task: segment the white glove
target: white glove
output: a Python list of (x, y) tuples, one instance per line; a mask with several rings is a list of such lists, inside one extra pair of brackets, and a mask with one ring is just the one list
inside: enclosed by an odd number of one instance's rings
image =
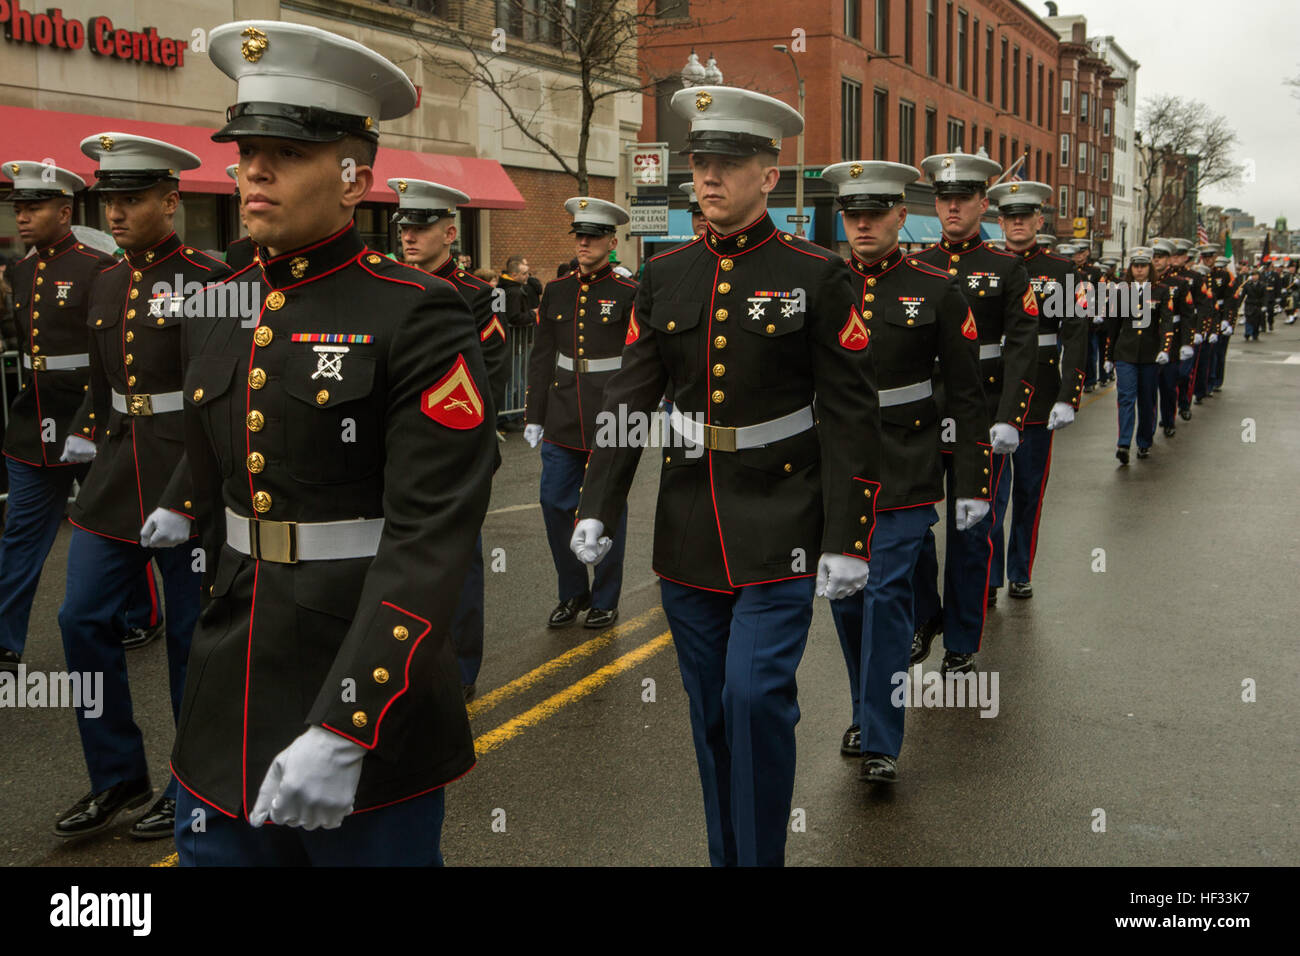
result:
[(1217, 343), (1219, 337), (1217, 333), (1210, 333), (1208, 339), (1209, 343)]
[(994, 455), (1010, 454), (1015, 452), (1020, 442), (1019, 432), (1009, 424), (1000, 422), (995, 424), (990, 428), (991, 450)]
[(151, 512), (141, 530), (140, 535), (141, 546), (147, 548), (169, 548), (189, 540), (191, 522), (189, 518), (165, 508), (157, 508)]
[(60, 462), (83, 463), (91, 461), (95, 458), (97, 450), (95, 443), (76, 435), (68, 435), (60, 458)]
[(1180, 361), (1192, 359), (1195, 353), (1193, 347), (1189, 345), (1182, 345), (1179, 350), (1179, 355)]
[(1204, 336), (1200, 332), (1194, 333), (1193, 340), (1193, 345), (1201, 345), (1204, 340)]
[(1233, 328), (1230, 322), (1224, 319), (1221, 323), (1220, 330), (1224, 335), (1228, 335), (1232, 334)]
[(1049, 413), (1049, 419), (1046, 427), (1050, 431), (1067, 427), (1075, 421), (1075, 410), (1069, 403), (1057, 402), (1052, 407)]
[(836, 600), (848, 597), (862, 590), (867, 584), (869, 577), (869, 563), (864, 559), (840, 554), (822, 553), (819, 559), (816, 589), (816, 595), (832, 600)]
[(1167, 351), (1162, 351), (1157, 354), (1155, 360), (1156, 364), (1161, 365), (1169, 364), (1170, 358)]
[(337, 828), (353, 809), (353, 803), (361, 772), (365, 748), (321, 727), (312, 726), (275, 757), (263, 780), (249, 821), (252, 826), (259, 827), (269, 819), (278, 825), (299, 826), (307, 830)]
[(990, 502), (978, 499), (957, 498), (954, 505), (956, 530), (961, 531), (968, 530), (976, 525), (986, 517), (990, 509)]
[(1114, 363), (1110, 361), (1105, 361), (1103, 364), (1103, 368), (1104, 372), (1108, 375), (1114, 370)]
[(581, 562), (592, 565), (599, 563), (612, 547), (612, 538), (603, 535), (604, 525), (600, 520), (590, 518), (578, 521), (570, 542), (570, 549)]
[(538, 444), (541, 440), (544, 432), (543, 426), (534, 424), (526, 424), (524, 431), (524, 438), (532, 448), (536, 448)]

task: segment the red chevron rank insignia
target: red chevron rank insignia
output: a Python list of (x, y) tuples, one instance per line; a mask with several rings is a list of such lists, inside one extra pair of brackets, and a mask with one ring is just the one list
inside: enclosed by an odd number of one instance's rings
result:
[(850, 315), (844, 326), (840, 331), (838, 336), (840, 344), (848, 350), (858, 351), (866, 348), (869, 343), (870, 335), (856, 307), (852, 307)]
[(498, 317), (494, 315), (492, 319), (489, 323), (480, 333), (480, 341), (485, 342), (492, 334), (499, 334), (502, 340), (506, 340), (504, 329)]
[(1039, 312), (1035, 296), (1034, 295), (1032, 289), (1027, 289), (1022, 300), (1024, 311), (1031, 316), (1038, 317)]
[(635, 343), (639, 338), (640, 333), (639, 326), (636, 320), (634, 311), (628, 325), (625, 341), (625, 345), (630, 345)]
[(421, 397), (421, 411), (433, 420), (450, 428), (464, 430), (475, 428), (484, 421), (483, 402), (462, 355), (458, 355), (453, 367), (442, 379), (423, 393)]
[(961, 328), (961, 332), (963, 336), (970, 340), (977, 340), (978, 336), (977, 327), (972, 313), (968, 308), (968, 314)]

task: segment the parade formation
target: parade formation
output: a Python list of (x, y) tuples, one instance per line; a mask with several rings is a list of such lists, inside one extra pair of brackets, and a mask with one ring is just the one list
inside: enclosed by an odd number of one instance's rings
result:
[[(398, 66), (359, 43), (307, 25), (252, 19), (213, 28), (208, 55), (234, 85), (226, 123), (211, 139), (233, 145), (243, 236), (218, 260), (176, 234), (180, 172), (201, 162), (186, 149), (148, 137), (88, 128), (80, 148), (98, 164), (95, 185), (32, 157), (7, 158), (1, 169), (28, 254), (10, 274), (24, 377), (4, 440), (10, 487), (0, 560), (0, 670), (21, 666), (36, 587), (65, 513), (73, 526), (59, 623), (68, 670), (106, 674), (103, 715), (77, 718), (90, 791), (49, 823), (63, 839), (103, 832), (132, 810), (131, 837), (174, 840), (181, 865), (440, 865), (445, 787), (476, 766), (468, 714), (485, 652), (483, 523), (501, 455), (494, 427), (511, 376), (504, 291), (456, 262), (456, 210), (472, 200), (464, 191), (389, 169), (402, 261), (368, 248), (354, 217), (375, 178), (378, 123), (413, 111), (418, 92)], [(832, 616), (849, 682), (849, 724), (837, 746), (869, 787), (890, 787), (908, 774), (896, 676), (924, 663), (942, 636), (941, 677), (976, 676), (988, 613), (1002, 594), (1022, 602), (1054, 587), (1034, 575), (1057, 435), (1077, 421), (1084, 395), (1116, 383), (1115, 468), (1143, 468), (1160, 428), (1172, 456), (1180, 426), (1223, 389), (1233, 335), (1255, 342), (1300, 308), (1296, 270), (1231, 263), (1219, 245), (1177, 236), (1148, 236), (1122, 260), (1091, 262), (1092, 249), (1043, 236), (1053, 186), (1014, 175), (982, 151), (929, 154), (916, 166), (857, 157), (824, 168), (849, 247), (848, 261), (777, 224), (767, 210), (783, 142), (802, 133), (805, 119), (785, 101), (731, 85), (682, 88), (670, 103), (685, 132), (694, 238), (649, 258), (634, 278), (614, 268), (628, 209), (590, 194), (566, 200), (575, 266), (546, 285), (533, 315), (522, 435), (542, 461), (538, 501), (557, 586), (548, 628), (610, 629), (618, 620), (629, 536), (628, 496), (648, 441), (604, 425), (658, 412), (664, 421), (650, 549), (688, 706), (712, 864), (782, 865), (796, 779), (797, 674), (816, 609)], [(165, 635), (175, 738), (169, 770), (147, 767), (125, 662), (126, 648), (150, 631)], [(71, 201), (82, 190), (102, 200), (120, 258), (86, 246), (71, 232)], [(910, 185), (931, 185), (940, 240), (910, 253), (901, 245)], [(982, 239), (981, 223), (996, 212), (1002, 247)], [(165, 615), (157, 608), (151, 565), (161, 573)]]

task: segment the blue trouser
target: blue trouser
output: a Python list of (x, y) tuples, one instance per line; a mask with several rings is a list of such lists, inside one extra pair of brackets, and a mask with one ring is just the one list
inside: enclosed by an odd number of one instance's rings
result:
[(617, 529), (605, 529), (604, 533), (612, 538), (612, 546), (603, 560), (594, 566), (592, 583), (589, 588), (587, 566), (574, 557), (570, 547), (585, 469), (589, 453), (544, 441), (541, 447), (542, 467), (540, 486), (540, 500), (549, 543), (558, 577), (558, 600), (564, 602), (590, 592), (592, 608), (610, 609), (617, 608), (621, 591), (628, 509), (623, 509)]
[[(163, 580), (170, 693), (174, 720), (178, 718), (191, 639), (199, 610), (201, 573), (192, 570), (198, 538), (166, 549), (152, 549), (74, 528), (69, 550), (65, 598), (58, 617), (69, 671), (103, 673), (102, 715), (88, 719), (80, 709), (76, 713), (93, 793), (120, 783), (148, 776), (141, 731), (134, 721), (125, 655), (115, 623), (128, 599), (129, 590), (151, 558), (157, 562)], [(175, 797), (176, 785), (174, 778), (169, 781), (164, 795)]]
[(1005, 559), (1006, 579), (1013, 582), (1028, 583), (1031, 579), (1043, 499), (1050, 471), (1051, 449), (1054, 433), (1043, 424), (1024, 426), (1019, 446), (1012, 456), (1012, 471), (1010, 507), (998, 510), (993, 533), (993, 559), (990, 586), (1001, 586), (1004, 551), (1003, 525), (1008, 514), (1010, 519)]
[(484, 569), (482, 533), (480, 533), (471, 557), (459, 600), (451, 621), (450, 636), (457, 655), (462, 685), (474, 684), (482, 664), (484, 631)]
[(1095, 386), (1101, 377), (1101, 370), (1102, 340), (1103, 332), (1098, 327), (1094, 327), (1088, 331), (1088, 346), (1085, 364), (1085, 375), (1084, 386)]
[(927, 531), (939, 518), (934, 506), (918, 506), (878, 512), (872, 535), (870, 574), (866, 588), (856, 595), (830, 603), (849, 675), (853, 725), (861, 728), (862, 752), (899, 755), (904, 731), (904, 708), (891, 702), (899, 673), (906, 678), (914, 629), (912, 578)]
[(177, 798), (175, 840), (180, 866), (443, 866), (440, 843), (445, 801), (443, 788), (385, 807), (348, 815), (339, 828), (310, 830), (267, 823), (255, 829), (242, 817), (232, 818), (181, 788)]
[(1143, 449), (1151, 447), (1156, 426), (1157, 380), (1158, 370), (1161, 366), (1147, 363), (1139, 364), (1120, 361), (1116, 363), (1117, 378), (1118, 430), (1117, 447), (1129, 448), (1133, 434), (1136, 412), (1137, 440), (1138, 447)]
[[(44, 564), (58, 533), (73, 481), (85, 476), (86, 466), (46, 467), (33, 465), (5, 457), (9, 479), (9, 496), (3, 537), (0, 541), (0, 646), (21, 656), (25, 649), (31, 610)], [(148, 627), (155, 622), (156, 605), (153, 600), (151, 573), (147, 567), (144, 574), (138, 575), (125, 611), (126, 626)], [(125, 629), (119, 624), (119, 634)]]
[(1198, 398), (1203, 398), (1209, 390), (1209, 383), (1218, 343), (1217, 341), (1213, 343), (1209, 342), (1207, 338), (1197, 349), (1193, 386), (1193, 394)]
[(728, 594), (695, 588), (660, 579), (662, 604), (673, 635), (681, 676), (688, 696), (690, 718), (703, 791), (710, 860), (713, 865), (782, 865), (792, 800), (796, 762), (795, 728), (800, 716), (795, 675), (803, 653), (812, 616), (815, 578), (809, 577), (748, 586)]
[(1195, 371), (1197, 352), (1198, 354), (1200, 346), (1193, 346), (1194, 351), (1193, 358), (1177, 360), (1177, 403), (1180, 410), (1186, 410), (1190, 408), (1192, 396), (1192, 379)]
[(1246, 333), (1247, 338), (1257, 338), (1263, 328), (1264, 320), (1264, 315), (1259, 309), (1247, 309), (1245, 313)]
[(1210, 371), (1209, 387), (1211, 391), (1216, 390), (1223, 385), (1226, 362), (1226, 353), (1232, 336), (1220, 333), (1218, 342), (1214, 344), (1212, 355), (1213, 356)]
[(927, 529), (913, 579), (914, 619), (917, 623), (927, 621), (942, 613), (945, 650), (955, 653), (976, 653), (981, 642), (992, 561), (992, 529), (997, 514), (1004, 510), (1009, 494), (1009, 470), (1006, 466), (1007, 455), (992, 455), (990, 467), (994, 481), (990, 513), (976, 525), (964, 531), (957, 532), (951, 454), (943, 454), (947, 481), (946, 543), (943, 598), (941, 602), (938, 587), (939, 574), (935, 537), (932, 529)]
[(1176, 423), (1178, 371), (1178, 364), (1176, 358), (1163, 365), (1157, 365), (1157, 380), (1159, 404), (1159, 419), (1161, 427), (1174, 427)]

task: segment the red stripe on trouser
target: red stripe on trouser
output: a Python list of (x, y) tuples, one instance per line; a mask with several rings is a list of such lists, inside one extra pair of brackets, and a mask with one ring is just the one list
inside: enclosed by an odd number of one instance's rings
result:
[(154, 577), (152, 563), (147, 563), (144, 567), (150, 604), (149, 627), (156, 627), (160, 619), (160, 612), (156, 582)]
[[(980, 602), (981, 610), (981, 621), (977, 643), (977, 652), (982, 646), (983, 631), (987, 615), (987, 596), (988, 586), (991, 575), (991, 566), (994, 552), (992, 538), (997, 519), (996, 510), (996, 503), (997, 491), (1000, 487), (1003, 471), (1011, 455), (1002, 455), (994, 485), (992, 487), (993, 493), (990, 497), (990, 515), (991, 519), (986, 539), (988, 546), (988, 559), (986, 563), (986, 574)], [(1010, 499), (1008, 495), (1008, 507), (1010, 507)]]
[(1032, 580), (1033, 565), (1036, 555), (1036, 547), (1046, 485), (1048, 480), (1052, 451), (1052, 444), (1054, 440), (1054, 432), (1048, 432), (1049, 441), (1047, 455), (1041, 480), (1039, 498), (1035, 514), (1031, 538), (1030, 553), (1028, 563), (1028, 577)]

